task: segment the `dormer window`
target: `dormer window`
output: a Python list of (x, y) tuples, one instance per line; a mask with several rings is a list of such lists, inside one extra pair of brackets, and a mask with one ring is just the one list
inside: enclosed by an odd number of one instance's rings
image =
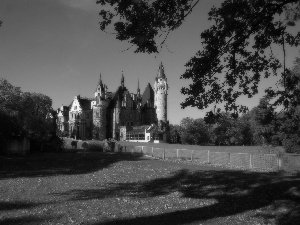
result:
[(74, 110), (77, 110), (77, 106), (74, 106)]

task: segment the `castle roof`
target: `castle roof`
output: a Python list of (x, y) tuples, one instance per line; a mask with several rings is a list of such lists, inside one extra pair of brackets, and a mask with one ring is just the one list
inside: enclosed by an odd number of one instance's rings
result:
[(89, 99), (83, 98), (79, 98), (78, 100), (80, 105), (83, 111), (84, 110), (89, 110), (91, 106), (91, 100)]
[(143, 125), (141, 126), (132, 126), (130, 130), (126, 131), (128, 133), (141, 133), (146, 132), (144, 131), (150, 127), (150, 125)]
[[(84, 98), (82, 98), (78, 97), (77, 99), (81, 108), (83, 109), (81, 110), (90, 110), (91, 108), (91, 103), (92, 99)], [(72, 101), (68, 107), (70, 110), (74, 101), (73, 99)]]
[(150, 84), (149, 82), (142, 96), (142, 105), (146, 104), (148, 100), (149, 102), (149, 99), (151, 103), (152, 102), (154, 101), (154, 92)]

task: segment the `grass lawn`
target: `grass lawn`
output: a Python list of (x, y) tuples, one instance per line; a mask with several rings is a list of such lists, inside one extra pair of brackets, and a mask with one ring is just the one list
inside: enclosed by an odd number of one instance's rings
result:
[(127, 146), (148, 146), (157, 148), (174, 149), (179, 149), (200, 150), (209, 150), (217, 152), (221, 152), (240, 153), (256, 153), (264, 151), (262, 152), (268, 153), (265, 151), (272, 149), (273, 151), (280, 152), (284, 152), (284, 150), (282, 147), (278, 147), (270, 148), (272, 147), (252, 146), (215, 146), (213, 145), (209, 146), (189, 145), (178, 144), (160, 143), (137, 142), (133, 142), (123, 141), (118, 143), (122, 144), (120, 145)]
[(108, 225), (117, 224), (168, 224), (172, 225), (187, 224), (298, 224), (300, 217), (300, 175), (263, 173), (199, 166), (160, 160), (152, 160), (136, 156), (121, 154), (87, 153), (86, 157), (78, 153), (61, 153), (59, 154), (45, 154), (20, 157), (6, 157), (0, 156), (0, 224), (100, 224)]

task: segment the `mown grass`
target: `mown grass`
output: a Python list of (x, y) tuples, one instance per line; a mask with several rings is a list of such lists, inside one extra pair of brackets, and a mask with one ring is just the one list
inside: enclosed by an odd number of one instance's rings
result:
[(209, 150), (217, 152), (221, 152), (240, 153), (265, 153), (284, 152), (284, 149), (281, 147), (274, 147), (252, 146), (219, 146), (209, 145), (205, 146), (193, 145), (173, 144), (165, 143), (159, 143), (137, 142), (133, 142), (123, 141), (118, 143), (122, 144), (120, 145), (127, 146), (148, 146), (157, 148), (174, 149), (178, 149), (199, 150)]
[(300, 217), (300, 174), (291, 175), (272, 173), (263, 173), (243, 171), (183, 164), (158, 160), (150, 160), (137, 155), (94, 153), (88, 152), (84, 158), (82, 154), (76, 153), (44, 154), (21, 157), (0, 157), (0, 224), (144, 224), (278, 224), (298, 224)]

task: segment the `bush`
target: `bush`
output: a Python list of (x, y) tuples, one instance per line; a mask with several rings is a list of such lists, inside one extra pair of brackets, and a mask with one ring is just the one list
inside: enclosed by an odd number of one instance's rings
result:
[(89, 144), (87, 142), (83, 142), (82, 144), (82, 148), (86, 150), (89, 148)]
[(71, 145), (73, 149), (77, 148), (77, 143), (78, 141), (73, 140), (71, 143)]
[(103, 145), (104, 144), (97, 142), (93, 142), (95, 143), (90, 143), (88, 144), (88, 148), (86, 148), (90, 151), (94, 151), (103, 152), (103, 148), (104, 150)]

